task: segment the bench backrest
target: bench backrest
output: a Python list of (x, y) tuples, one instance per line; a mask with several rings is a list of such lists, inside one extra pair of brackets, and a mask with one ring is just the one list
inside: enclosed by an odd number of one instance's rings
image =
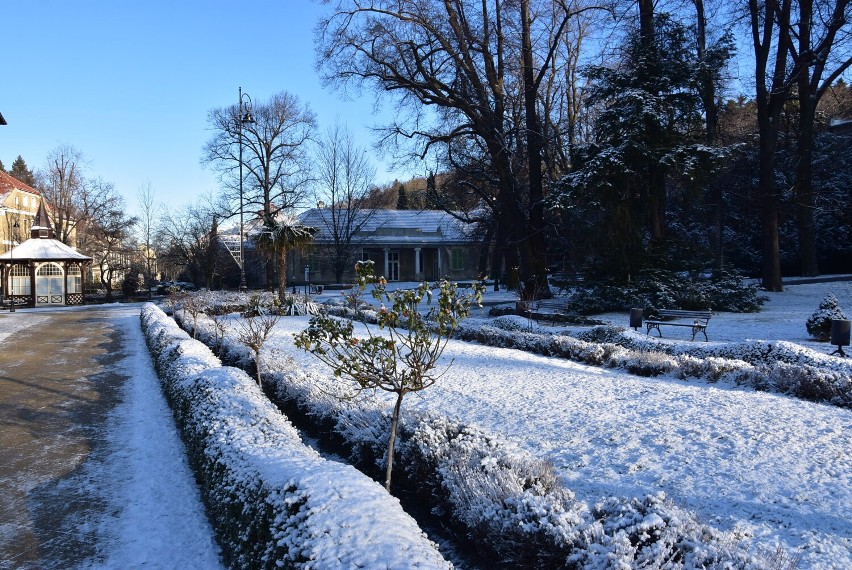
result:
[(660, 317), (695, 319), (708, 320), (712, 317), (712, 311), (700, 311), (678, 310), (658, 310)]

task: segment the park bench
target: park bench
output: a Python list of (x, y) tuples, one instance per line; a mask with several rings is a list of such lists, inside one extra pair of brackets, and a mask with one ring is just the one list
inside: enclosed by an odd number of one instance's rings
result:
[(538, 311), (545, 309), (561, 314), (567, 314), (567, 306), (565, 298), (553, 297), (555, 298), (537, 300), (533, 302), (534, 309)]
[(712, 315), (712, 311), (708, 310), (702, 311), (676, 310), (660, 310), (657, 312), (659, 319), (646, 320), (645, 323), (647, 329), (646, 336), (652, 330), (656, 329), (660, 337), (662, 337), (660, 326), (673, 326), (690, 327), (692, 331), (692, 341), (699, 331), (705, 336), (705, 341), (709, 340), (706, 333), (706, 329), (709, 321)]

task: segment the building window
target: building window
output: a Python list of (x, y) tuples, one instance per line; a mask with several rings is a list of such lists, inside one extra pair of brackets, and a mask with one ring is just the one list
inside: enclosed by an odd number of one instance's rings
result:
[(310, 272), (319, 272), (321, 269), (319, 255), (312, 253), (308, 255), (308, 263)]
[(67, 274), (67, 293), (71, 294), (74, 293), (82, 293), (82, 279), (80, 267), (75, 265), (73, 265), (68, 267)]
[(16, 295), (31, 295), (31, 289), (30, 270), (28, 266), (22, 265), (16, 265), (12, 268), (11, 275), (11, 294)]
[(451, 270), (459, 271), (464, 269), (464, 249), (451, 249)]

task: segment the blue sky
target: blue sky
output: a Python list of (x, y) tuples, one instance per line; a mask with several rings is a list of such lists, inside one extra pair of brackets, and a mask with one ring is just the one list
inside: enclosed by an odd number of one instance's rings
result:
[[(87, 175), (111, 182), (126, 198), (128, 207), (135, 210), (139, 188), (149, 183), (158, 201), (176, 208), (219, 189), (214, 173), (200, 165), (201, 148), (210, 135), (206, 118), (209, 109), (237, 104), (239, 86), (258, 103), (285, 89), (310, 104), (323, 131), (338, 119), (350, 128), (363, 146), (370, 147), (374, 139), (368, 127), (382, 121), (373, 113), (374, 95), (369, 92), (359, 101), (346, 101), (322, 87), (314, 70), (313, 29), (318, 17), (329, 8), (313, 0), (167, 1), (81, 0), (5, 0), (1, 3), (3, 28), (0, 39), (4, 68), (0, 110), (9, 125), (0, 127), (0, 158), (7, 170), (19, 154), (32, 169), (43, 169), (48, 153), (63, 143), (71, 145), (85, 155)], [(378, 162), (377, 184), (422, 173), (391, 171)]]

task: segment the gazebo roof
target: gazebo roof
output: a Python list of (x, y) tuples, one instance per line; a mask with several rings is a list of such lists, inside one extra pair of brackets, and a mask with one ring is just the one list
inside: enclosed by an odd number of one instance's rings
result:
[(11, 251), (0, 255), (0, 262), (32, 260), (57, 261), (77, 261), (81, 262), (92, 261), (91, 257), (85, 256), (59, 240), (54, 239), (54, 232), (42, 200), (39, 205), (35, 223), (31, 229), (31, 238), (15, 247)]
[(11, 251), (0, 255), (0, 261), (46, 260), (47, 261), (90, 261), (93, 259), (82, 254), (58, 240), (43, 238), (31, 238), (20, 244)]

